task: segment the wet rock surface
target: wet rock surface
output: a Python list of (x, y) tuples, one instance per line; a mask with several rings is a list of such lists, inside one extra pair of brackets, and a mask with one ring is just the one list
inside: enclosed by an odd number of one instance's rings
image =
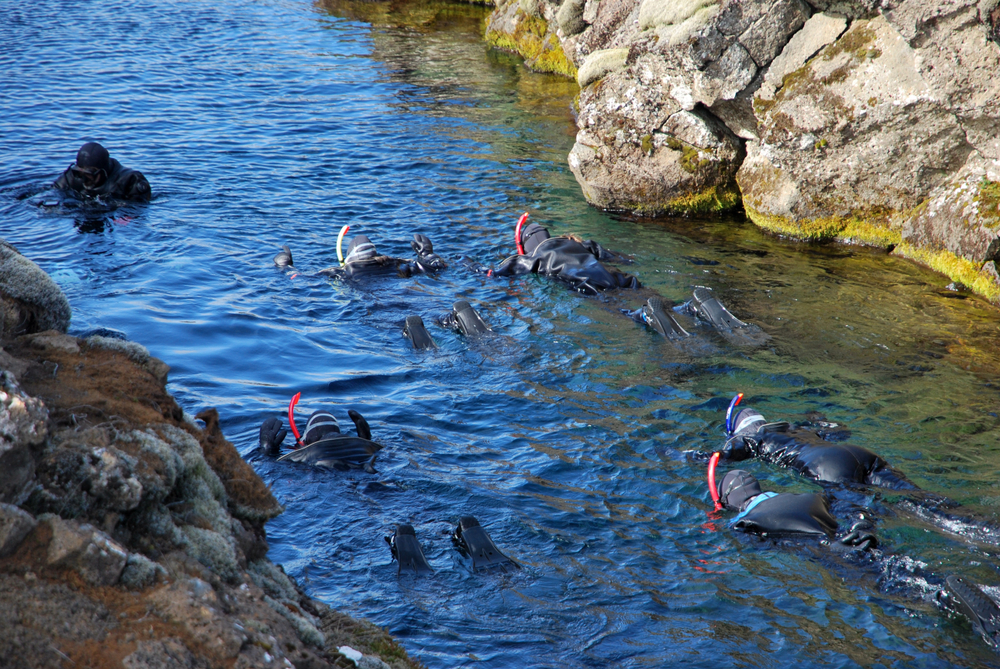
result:
[[(0, 340), (0, 528), (1, 655), (3, 667), (291, 667), (355, 666), (320, 631), (330, 621), (347, 619), (306, 596), (280, 568), (267, 560), (266, 522), (284, 509), (222, 433), (215, 409), (200, 413), (204, 428), (182, 410), (164, 388), (168, 367), (137, 344), (107, 337), (74, 338), (54, 329), (36, 330), (49, 321), (39, 310), (34, 321), (15, 331), (18, 336)], [(337, 640), (364, 653), (364, 661), (395, 667), (417, 666), (381, 629), (353, 620), (367, 636), (341, 635)], [(12, 300), (0, 282), (0, 303)]]
[(523, 54), (517, 32), (533, 21), (539, 33), (556, 38), (580, 85), (578, 136), (568, 161), (588, 201), (601, 208), (652, 215), (706, 213), (742, 206), (760, 227), (785, 235), (810, 240), (835, 240), (879, 246), (931, 266), (998, 302), (1000, 290), (990, 271), (998, 259), (997, 172), (1000, 160), (1000, 46), (997, 39), (1000, 11), (998, 0), (700, 0), (536, 1), (501, 0), (490, 22), (494, 45)]

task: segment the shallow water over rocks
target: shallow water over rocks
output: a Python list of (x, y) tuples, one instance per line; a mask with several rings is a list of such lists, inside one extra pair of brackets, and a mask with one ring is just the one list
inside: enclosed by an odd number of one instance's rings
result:
[[(992, 519), (999, 504), (998, 312), (982, 302), (944, 289), (945, 280), (901, 260), (862, 250), (794, 245), (766, 237), (744, 221), (656, 221), (613, 219), (586, 206), (564, 160), (573, 142), (572, 83), (524, 72), (516, 60), (487, 50), (479, 38), (484, 9), (444, 3), (111, 2), (96, 6), (41, 2), (10, 9), (1, 27), (5, 155), (0, 161), (0, 234), (59, 281), (73, 305), (73, 334), (101, 327), (123, 332), (172, 366), (170, 389), (189, 413), (215, 405), (224, 429), (288, 508), (269, 528), (271, 554), (317, 598), (386, 626), (429, 666), (713, 666), (995, 665), (998, 658), (961, 622), (949, 621), (920, 597), (920, 578), (899, 578), (880, 588), (878, 567), (829, 560), (820, 549), (746, 541), (711, 516), (703, 462), (683, 455), (719, 446), (723, 409), (737, 390), (769, 417), (798, 419), (813, 411), (851, 427), (854, 442), (876, 450), (918, 483)], [(627, 293), (609, 301), (583, 298), (541, 278), (494, 279), (472, 272), (462, 258), (492, 266), (512, 250), (510, 226), (523, 209), (558, 232), (592, 237), (635, 258), (629, 270), (670, 300), (685, 300), (694, 284), (713, 287), (734, 311), (773, 335), (768, 347), (742, 351), (700, 327), (700, 346), (683, 352), (616, 313), (618, 305), (639, 306)], [(382, 444), (377, 474), (327, 472), (275, 462), (256, 451), (257, 429), (265, 415), (280, 415), (294, 392), (303, 392), (300, 413), (330, 406), (345, 425), (348, 407), (364, 413)], [(334, 264), (336, 231), (346, 222), (391, 254), (408, 255), (410, 234), (424, 231), (452, 266), (441, 275), (351, 284), (301, 275), (291, 280), (271, 266), (271, 256), (286, 242), (306, 272)], [(142, 170), (153, 185), (154, 202), (114, 210), (56, 205), (49, 184), (87, 139), (101, 140), (124, 165)], [(920, 560), (932, 574), (960, 573), (987, 584), (1000, 583), (992, 551), (934, 531), (894, 508), (891, 497), (857, 490), (853, 496), (888, 513), (879, 530), (886, 552)], [(475, 515), (523, 571), (473, 576), (446, 536), (464, 514)], [(397, 522), (413, 523), (437, 576), (399, 579), (383, 538)], [(470, 342), (433, 324), (458, 298), (474, 304), (497, 335)], [(767, 489), (803, 491), (818, 487), (765, 463), (746, 463)], [(406, 315), (421, 314), (440, 348), (416, 353), (399, 334)], [(915, 563), (897, 559), (889, 567), (903, 575)]]

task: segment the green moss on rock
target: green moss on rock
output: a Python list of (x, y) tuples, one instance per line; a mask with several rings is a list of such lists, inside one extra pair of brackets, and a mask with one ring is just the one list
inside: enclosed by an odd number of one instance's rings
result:
[(676, 216), (711, 215), (734, 209), (740, 205), (741, 197), (738, 188), (734, 185), (729, 186), (712, 186), (701, 191), (687, 194), (660, 203), (639, 202), (628, 208), (638, 214)]
[(894, 247), (901, 242), (901, 233), (885, 226), (888, 214), (882, 211), (860, 212), (848, 217), (822, 217), (795, 221), (785, 217), (766, 214), (746, 205), (747, 215), (758, 227), (780, 235), (806, 241), (819, 242), (837, 241), (862, 245), (886, 248)]
[[(796, 221), (784, 217), (765, 214), (745, 205), (745, 209), (749, 217), (757, 226), (774, 233), (801, 240), (821, 242), (836, 241), (891, 249), (893, 253), (920, 263), (968, 287), (971, 291), (996, 303), (1000, 303), (1000, 284), (978, 264), (961, 257), (949, 251), (919, 248), (902, 241), (901, 233), (886, 226), (889, 215), (885, 212), (872, 212), (866, 215), (820, 218)], [(995, 206), (1000, 206), (1000, 184), (993, 184), (998, 188), (988, 191), (987, 197), (996, 196)]]
[(906, 243), (902, 243), (896, 247), (894, 253), (923, 264), (936, 271), (944, 274), (954, 281), (960, 282), (975, 293), (996, 303), (1000, 303), (1000, 287), (991, 275), (983, 271), (979, 265), (948, 251), (918, 248)]
[(979, 189), (976, 198), (979, 209), (979, 213), (985, 225), (991, 229), (997, 229), (1000, 225), (1000, 183), (994, 182), (987, 179), (983, 178), (979, 185)]
[(531, 15), (518, 8), (516, 12), (516, 24), (513, 33), (488, 28), (493, 24), (488, 21), (485, 39), (490, 46), (520, 55), (524, 60), (527, 67), (535, 71), (553, 73), (576, 79), (578, 70), (567, 58), (555, 33), (543, 18)]

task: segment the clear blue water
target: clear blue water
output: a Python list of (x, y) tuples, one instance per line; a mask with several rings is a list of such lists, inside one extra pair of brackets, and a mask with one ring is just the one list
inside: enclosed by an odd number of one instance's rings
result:
[[(920, 484), (993, 519), (999, 506), (998, 313), (993, 307), (943, 291), (944, 279), (903, 261), (855, 249), (807, 247), (765, 237), (744, 221), (650, 221), (615, 219), (587, 207), (564, 161), (574, 135), (571, 83), (525, 72), (515, 59), (488, 51), (479, 37), (485, 9), (449, 4), (306, 3), (292, 0), (40, 2), (4, 5), (0, 32), (0, 234), (48, 271), (64, 288), (74, 308), (72, 332), (104, 327), (120, 330), (171, 364), (170, 389), (189, 413), (218, 406), (225, 432), (284, 502), (288, 512), (268, 525), (271, 554), (317, 598), (388, 627), (427, 666), (996, 666), (998, 657), (961, 622), (944, 617), (923, 597), (918, 578), (887, 589), (876, 567), (831, 561), (819, 549), (745, 541), (710, 516), (703, 464), (682, 454), (719, 445), (722, 400), (738, 390), (775, 419), (817, 410), (853, 429), (853, 441), (878, 451)], [(759, 323), (774, 339), (759, 351), (738, 350), (700, 330), (704, 351), (690, 356), (613, 312), (617, 305), (584, 298), (540, 278), (492, 280), (469, 271), (458, 259), (494, 264), (511, 251), (511, 224), (526, 209), (557, 232), (593, 237), (636, 258), (630, 269), (669, 299), (684, 300), (695, 283), (715, 287), (738, 315)], [(257, 427), (299, 391), (302, 415), (318, 407), (361, 410), (384, 446), (376, 474), (327, 472), (273, 462), (256, 451)], [(453, 266), (441, 275), (350, 284), (301, 276), (291, 281), (271, 266), (271, 256), (287, 242), (306, 271), (333, 264), (335, 234), (345, 222), (392, 254), (407, 255), (410, 234), (424, 231)], [(152, 184), (155, 201), (110, 212), (55, 206), (47, 185), (89, 139), (102, 141), (125, 165), (143, 170)], [(857, 498), (887, 512), (878, 529), (887, 554), (912, 556), (934, 574), (960, 573), (986, 584), (1000, 583), (993, 552), (914, 523), (878, 496)], [(445, 536), (463, 514), (474, 514), (524, 570), (514, 574), (473, 575)], [(398, 578), (383, 538), (398, 521), (414, 524), (437, 575), (429, 579)], [(474, 303), (498, 335), (475, 343), (432, 324), (457, 298)], [(441, 348), (415, 353), (399, 331), (411, 313), (421, 314)], [(748, 463), (767, 489), (799, 491), (819, 488), (765, 464)]]

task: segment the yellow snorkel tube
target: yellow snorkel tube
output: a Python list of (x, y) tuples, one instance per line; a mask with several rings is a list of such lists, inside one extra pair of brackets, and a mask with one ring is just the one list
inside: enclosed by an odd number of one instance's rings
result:
[(342, 242), (345, 235), (348, 231), (350, 226), (345, 224), (341, 229), (338, 235), (337, 242), (337, 254), (339, 262), (343, 267), (344, 263), (344, 258), (342, 250)]

